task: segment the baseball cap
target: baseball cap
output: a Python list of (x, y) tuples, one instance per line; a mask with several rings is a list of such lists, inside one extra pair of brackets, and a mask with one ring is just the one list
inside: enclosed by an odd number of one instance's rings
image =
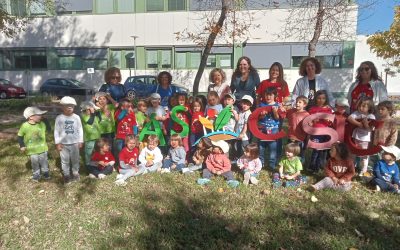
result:
[(242, 100), (246, 100), (250, 102), (252, 106), (254, 101), (253, 97), (252, 97), (249, 95), (244, 95), (241, 100), (244, 101)]
[(157, 93), (152, 93), (150, 97), (152, 99), (161, 99), (161, 96)]
[(60, 104), (63, 105), (74, 105), (76, 106), (77, 104), (74, 98), (69, 96), (65, 96), (60, 100)]
[(46, 113), (47, 113), (47, 111), (43, 111), (36, 107), (28, 107), (24, 110), (23, 115), (26, 119), (27, 119), (32, 116), (35, 115), (42, 115)]

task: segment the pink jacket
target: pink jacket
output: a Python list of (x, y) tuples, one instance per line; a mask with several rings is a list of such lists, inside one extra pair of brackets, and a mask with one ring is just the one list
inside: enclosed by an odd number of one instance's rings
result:
[(212, 154), (212, 153), (207, 157), (206, 162), (207, 169), (214, 173), (214, 172), (218, 171), (227, 172), (231, 170), (231, 163), (227, 156), (224, 154)]

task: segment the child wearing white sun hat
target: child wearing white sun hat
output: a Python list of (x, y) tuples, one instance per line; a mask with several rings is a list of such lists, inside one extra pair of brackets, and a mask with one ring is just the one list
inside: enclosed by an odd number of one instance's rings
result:
[(399, 172), (399, 168), (395, 161), (400, 160), (400, 149), (393, 145), (391, 146), (381, 146), (383, 151), (382, 155), (382, 159), (378, 161), (375, 165), (373, 170), (374, 176), (371, 182), (375, 186), (377, 191), (381, 191), (380, 190), (393, 193), (400, 194), (399, 186), (400, 186)]

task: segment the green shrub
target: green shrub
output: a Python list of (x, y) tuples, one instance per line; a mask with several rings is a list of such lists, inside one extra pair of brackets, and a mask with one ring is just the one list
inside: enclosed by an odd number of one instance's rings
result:
[(35, 96), (37, 97), (31, 97), (23, 99), (12, 99), (0, 100), (0, 109), (4, 109), (21, 110), (29, 106), (33, 106), (38, 104), (41, 103), (51, 103), (51, 97), (39, 96)]

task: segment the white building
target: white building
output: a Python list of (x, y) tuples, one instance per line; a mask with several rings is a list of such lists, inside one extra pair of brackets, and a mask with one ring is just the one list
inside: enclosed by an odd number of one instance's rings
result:
[[(196, 0), (63, 0), (68, 3), (53, 13), (36, 5), (27, 10), (23, 7), (26, 0), (3, 0), (9, 12), (15, 15), (26, 12), (36, 17), (23, 33), (13, 38), (0, 37), (0, 78), (5, 78), (25, 87), (30, 91), (37, 91), (44, 80), (53, 77), (63, 77), (74, 78), (97, 87), (103, 83), (103, 73), (106, 68), (113, 66), (121, 68), (124, 79), (130, 75), (156, 74), (163, 70), (171, 71), (174, 82), (191, 88), (201, 56), (201, 48), (186, 41), (177, 41), (175, 33), (187, 29), (194, 32), (204, 25), (205, 7)], [(206, 91), (209, 72), (215, 67), (222, 67), (226, 72), (229, 80), (238, 58), (245, 55), (251, 58), (254, 66), (258, 69), (262, 79), (267, 79), (268, 67), (276, 60), (284, 65), (285, 77), (291, 91), (298, 77), (298, 66), (302, 58), (307, 56), (307, 41), (300, 41), (294, 37), (283, 39), (276, 37), (283, 29), (283, 20), (289, 16), (289, 10), (282, 0), (271, 6), (265, 6), (267, 1), (247, 1), (251, 9), (237, 12), (238, 20), (247, 15), (252, 15), (255, 29), (250, 30), (246, 46), (235, 47), (222, 43), (222, 39), (217, 41), (208, 60), (206, 69), (203, 75), (199, 91)], [(354, 59), (357, 15), (357, 6), (351, 4), (349, 15), (352, 24), (346, 27), (348, 36), (342, 40), (320, 42), (317, 47), (317, 57), (322, 61), (323, 69), (322, 75), (329, 81), (334, 92), (344, 92), (354, 77)], [(87, 68), (95, 68), (95, 74), (87, 74)], [(218, 10), (218, 4), (213, 7)], [(137, 65), (134, 65), (136, 55)]]

